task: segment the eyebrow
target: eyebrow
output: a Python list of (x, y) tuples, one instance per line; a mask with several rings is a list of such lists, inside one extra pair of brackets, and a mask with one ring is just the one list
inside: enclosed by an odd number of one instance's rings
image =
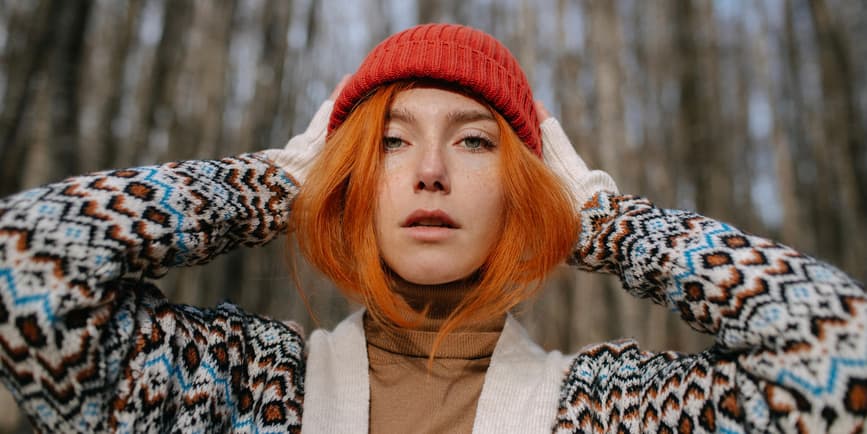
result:
[[(466, 123), (478, 121), (495, 121), (493, 116), (489, 111), (470, 109), (468, 110), (458, 110), (447, 113), (445, 118), (451, 123)], [(389, 111), (388, 120), (398, 120), (408, 122), (416, 122), (417, 119), (414, 114), (407, 110), (399, 108), (394, 108)]]
[(485, 110), (472, 110), (460, 110), (451, 112), (446, 115), (447, 119), (452, 123), (466, 123), (478, 121), (494, 121), (494, 118), (491, 113)]
[(416, 121), (416, 117), (409, 111), (404, 109), (396, 108), (392, 108), (389, 112), (387, 120), (398, 120), (410, 123), (414, 123)]

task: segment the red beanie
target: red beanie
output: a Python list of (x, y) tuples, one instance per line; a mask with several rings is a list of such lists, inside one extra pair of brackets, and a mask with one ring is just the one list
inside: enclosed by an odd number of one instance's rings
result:
[(538, 119), (531, 90), (526, 77), (516, 60), (505, 46), (493, 37), (479, 30), (464, 26), (451, 24), (426, 24), (411, 28), (388, 37), (370, 52), (335, 101), (328, 128), (329, 133), (339, 127), (358, 103), (372, 91), (381, 85), (406, 79), (427, 78), (456, 84), (469, 89), (475, 94), (481, 97), (502, 115), (525, 144), (537, 155), (541, 156), (542, 145)]

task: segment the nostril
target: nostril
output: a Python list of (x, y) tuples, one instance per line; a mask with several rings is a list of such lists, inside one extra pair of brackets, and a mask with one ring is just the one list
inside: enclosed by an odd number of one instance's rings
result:
[(445, 184), (438, 180), (434, 181), (431, 183), (426, 183), (420, 180), (416, 185), (416, 190), (419, 191), (425, 190), (436, 191), (445, 191), (446, 189)]

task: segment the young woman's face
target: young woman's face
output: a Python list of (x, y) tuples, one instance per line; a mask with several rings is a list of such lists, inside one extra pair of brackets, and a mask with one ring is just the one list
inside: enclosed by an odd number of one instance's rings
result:
[(467, 278), (482, 266), (502, 229), (504, 202), (500, 174), (499, 127), (488, 108), (476, 101), (460, 94), (436, 88), (413, 88), (398, 94), (391, 108), (383, 142), (385, 152), (382, 176), (379, 187), (375, 223), (378, 247), (386, 264), (403, 279), (416, 284), (441, 284)]

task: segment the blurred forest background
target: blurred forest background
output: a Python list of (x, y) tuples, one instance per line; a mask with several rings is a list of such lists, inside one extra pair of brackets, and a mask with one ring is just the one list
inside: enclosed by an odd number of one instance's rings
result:
[[(692, 209), (783, 242), (839, 266), (863, 281), (867, 275), (867, 48), (867, 3), (861, 0), (448, 0), (324, 0), (0, 0), (0, 196), (72, 175), (100, 169), (154, 164), (179, 159), (213, 158), (280, 146), (302, 129), (342, 75), (353, 72), (370, 48), (389, 34), (421, 22), (457, 22), (481, 28), (503, 41), (520, 60), (539, 98), (558, 116), (580, 153), (592, 167), (610, 171), (623, 191), (647, 196), (661, 206)], [(696, 351), (711, 343), (709, 338), (693, 332), (665, 309), (628, 297), (613, 278), (582, 273), (563, 267), (547, 282), (544, 294), (519, 315), (543, 346), (572, 352), (585, 344), (625, 336), (636, 337), (646, 349)], [(274, 242), (266, 248), (233, 252), (201, 268), (173, 270), (160, 284), (173, 301), (210, 307), (228, 298), (251, 311), (316, 327), (298, 297), (286, 264), (286, 242)], [(331, 327), (351, 309), (314, 271), (301, 265), (299, 275), (322, 327)], [(8, 404), (0, 416), (0, 432), (28, 432), (28, 425)]]

